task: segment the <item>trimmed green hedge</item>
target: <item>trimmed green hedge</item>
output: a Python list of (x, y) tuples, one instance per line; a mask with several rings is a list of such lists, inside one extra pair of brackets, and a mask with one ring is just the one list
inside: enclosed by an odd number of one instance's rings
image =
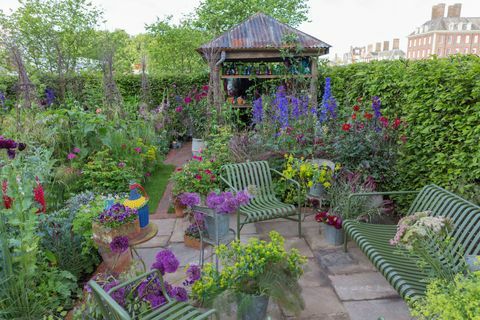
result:
[(408, 125), (406, 129), (407, 141), (400, 156), (397, 171), (402, 181), (401, 189), (416, 189), (428, 183), (435, 183), (480, 204), (480, 57), (471, 55), (461, 55), (448, 58), (416, 61), (387, 61), (357, 64), (339, 67), (328, 67), (323, 70), (323, 75), (332, 77), (332, 91), (342, 108), (353, 106), (357, 97), (368, 97), (377, 96), (381, 97), (386, 114), (390, 116), (398, 115), (405, 119)]

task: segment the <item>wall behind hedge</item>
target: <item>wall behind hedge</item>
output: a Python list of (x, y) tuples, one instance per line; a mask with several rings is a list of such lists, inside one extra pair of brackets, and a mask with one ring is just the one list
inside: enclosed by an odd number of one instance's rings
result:
[(328, 67), (323, 70), (323, 76), (330, 76), (332, 80), (332, 91), (342, 108), (351, 108), (358, 96), (366, 97), (379, 96), (387, 114), (391, 116), (398, 115), (404, 118), (408, 125), (405, 131), (408, 139), (402, 150), (397, 169), (402, 181), (401, 189), (416, 189), (428, 183), (434, 183), (458, 193), (480, 204), (480, 56), (469, 56), (455, 56), (450, 58), (416, 61), (397, 61), (365, 63), (339, 67)]

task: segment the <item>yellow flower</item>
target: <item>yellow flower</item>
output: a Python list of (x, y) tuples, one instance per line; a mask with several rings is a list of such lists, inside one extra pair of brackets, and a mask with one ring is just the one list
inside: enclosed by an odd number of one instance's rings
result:
[(329, 188), (331, 185), (331, 183), (327, 181), (328, 182), (326, 182), (323, 184), (325, 188)]
[(312, 187), (313, 185), (313, 181), (308, 181), (308, 184), (307, 182), (308, 187)]

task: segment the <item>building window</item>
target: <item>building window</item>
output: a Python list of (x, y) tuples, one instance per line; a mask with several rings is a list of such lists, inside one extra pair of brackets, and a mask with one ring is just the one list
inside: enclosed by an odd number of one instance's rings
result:
[(439, 35), (439, 43), (443, 44), (444, 40), (444, 35)]
[(470, 43), (470, 35), (466, 35), (465, 39), (465, 43)]
[(453, 40), (453, 36), (451, 35), (449, 36), (448, 37), (448, 43), (451, 44)]
[(430, 49), (427, 49), (427, 56), (430, 56)]
[(459, 34), (457, 37), (457, 42), (456, 40), (457, 44), (461, 43), (461, 37)]
[(429, 36), (428, 39), (428, 44), (431, 44), (432, 38), (432, 36)]
[(414, 39), (414, 46), (416, 46), (416, 39)]
[(423, 45), (427, 44), (426, 43), (427, 37), (424, 37), (423, 40)]
[(474, 43), (478, 43), (478, 35), (475, 35), (474, 38)]
[(450, 51), (451, 52), (449, 47), (446, 51), (446, 55), (450, 55)]
[(425, 57), (425, 50), (422, 50), (422, 58)]

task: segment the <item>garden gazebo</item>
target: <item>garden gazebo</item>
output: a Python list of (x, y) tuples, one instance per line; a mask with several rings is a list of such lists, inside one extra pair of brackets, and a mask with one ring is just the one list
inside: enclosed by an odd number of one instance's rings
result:
[[(298, 30), (262, 13), (257, 13), (196, 50), (208, 61), (210, 69), (210, 83), (213, 87), (213, 94), (215, 105), (219, 106), (224, 100), (221, 89), (222, 81), (232, 103), (241, 107), (249, 106), (251, 102), (245, 99), (247, 89), (253, 81), (262, 79), (289, 78), (310, 78), (309, 90), (311, 101), (317, 101), (317, 58), (322, 55), (328, 54), (330, 45), (312, 36)], [(292, 60), (299, 62), (297, 67), (291, 65)]]

